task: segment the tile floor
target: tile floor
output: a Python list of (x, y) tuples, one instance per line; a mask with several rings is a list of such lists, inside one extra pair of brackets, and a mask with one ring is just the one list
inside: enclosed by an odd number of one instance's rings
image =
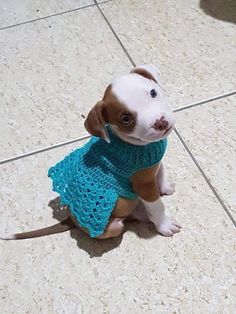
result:
[[(47, 169), (72, 149), (84, 143), (80, 142), (25, 156), (24, 154), (86, 135), (80, 113), (87, 113), (91, 107), (101, 96), (105, 87), (113, 77), (126, 72), (135, 64), (153, 62), (161, 69), (164, 88), (176, 112), (177, 130), (171, 137), (165, 164), (170, 178), (176, 182), (176, 194), (164, 200), (169, 212), (176, 216), (183, 226), (181, 233), (170, 239), (156, 235), (151, 226), (130, 223), (122, 238), (101, 242), (89, 239), (80, 233), (70, 232), (45, 238), (16, 242), (0, 242), (0, 309), (1, 314), (102, 313), (195, 313), (233, 314), (236, 308), (236, 267), (235, 242), (236, 198), (235, 194), (236, 180), (235, 164), (236, 158), (236, 24), (236, 6), (233, 0), (224, 1), (223, 9), (221, 1), (193, 0), (120, 0), (102, 1), (82, 0), (47, 0), (28, 1), (1, 0), (0, 5), (0, 135), (0, 168), (0, 229), (4, 232), (20, 231), (44, 226), (54, 222), (63, 215), (56, 204), (48, 206), (49, 202), (57, 196), (50, 190), (50, 182), (47, 177)], [(222, 98), (198, 104), (204, 99), (210, 99), (223, 94)], [(195, 103), (194, 107), (183, 110), (178, 110), (188, 103)], [(19, 154), (22, 158), (13, 161)]]

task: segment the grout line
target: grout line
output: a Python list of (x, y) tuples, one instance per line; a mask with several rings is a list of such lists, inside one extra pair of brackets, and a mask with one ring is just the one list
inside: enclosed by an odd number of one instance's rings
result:
[[(218, 95), (214, 97), (208, 98), (201, 101), (189, 104), (182, 107), (176, 108), (173, 109), (173, 112), (178, 112), (187, 109), (203, 104), (217, 100), (234, 95), (236, 94), (236, 90), (233, 91)], [(104, 3), (98, 3), (97, 0), (93, 0), (96, 5), (98, 9), (107, 23), (109, 27), (119, 43), (125, 53), (133, 66), (135, 67), (136, 65), (134, 61), (123, 44), (119, 37), (112, 26), (102, 10), (99, 5)]]
[[(81, 141), (87, 139), (91, 137), (92, 136), (88, 134), (74, 139), (73, 139), (59, 143), (49, 146), (39, 149), (22, 154), (8, 158), (9, 159), (0, 160), (0, 165), (14, 161), (18, 160), (19, 159), (34, 155), (40, 153), (44, 152), (57, 148), (64, 146)], [(195, 103), (196, 106), (204, 103), (212, 101), (210, 100), (213, 99), (219, 99), (225, 97), (230, 96), (236, 93), (236, 91), (234, 92), (226, 93), (219, 96), (214, 97), (207, 100), (203, 100)], [(178, 108), (173, 109), (173, 112), (176, 112), (184, 110), (193, 107), (192, 104), (191, 104)], [(80, 115), (81, 116), (85, 119), (85, 117), (81, 112)]]
[(236, 94), (236, 90), (229, 92), (218, 95), (214, 97), (208, 98), (194, 103), (188, 104), (184, 106), (176, 108), (173, 109), (173, 112), (179, 112), (193, 107), (201, 105), (207, 103), (217, 100), (227, 97), (229, 97)]
[[(96, 5), (96, 6), (108, 25), (110, 29), (122, 48), (128, 58), (133, 66), (137, 66), (136, 65), (132, 58), (118, 36), (100, 7), (96, 0), (94, 0), (94, 4), (92, 4), (82, 7), (58, 13), (45, 17), (25, 22), (20, 23), (2, 28), (0, 30), (6, 29), (36, 21), (56, 16), (86, 8)], [(203, 177), (220, 204), (223, 208), (230, 219), (236, 227), (236, 223), (230, 212), (209, 180), (205, 173), (202, 169), (190, 150), (185, 142), (176, 128), (174, 130), (178, 138), (199, 171)], [(72, 140), (60, 143), (47, 147), (33, 151), (20, 155), (4, 160), (0, 161), (0, 165), (6, 163), (20, 159), (26, 157), (50, 150), (56, 148), (77, 142), (91, 137), (90, 135), (86, 135)], [(194, 103), (178, 108), (173, 109), (174, 112), (178, 112), (187, 109), (206, 103), (217, 100), (234, 95), (236, 91), (225, 93), (217, 96)], [(101, 3), (106, 3), (112, 0), (108, 0)]]
[[(208, 98), (194, 103), (188, 104), (182, 107), (176, 108), (173, 109), (173, 112), (177, 112), (194, 107), (203, 104), (217, 100), (234, 95), (236, 94), (236, 90), (229, 92), (218, 95), (214, 97)], [(113, 34), (117, 40), (128, 58), (133, 66), (135, 67), (136, 65), (134, 61), (123, 44), (121, 40), (117, 34), (107, 18), (102, 10), (99, 5), (105, 3), (98, 3), (97, 0), (93, 0), (96, 5), (99, 11), (105, 20)]]
[[(97, 0), (94, 0), (94, 4), (92, 4), (54, 14), (40, 18), (34, 19), (16, 24), (0, 28), (0, 30), (10, 29), (17, 26), (24, 25), (29, 23), (38, 21), (72, 12), (80, 10), (89, 7), (96, 6), (101, 14), (105, 20), (111, 31), (119, 43), (128, 58), (133, 66), (135, 67), (136, 65), (132, 58), (125, 47), (117, 34), (105, 15), (99, 5), (110, 1), (112, 0), (108, 0), (98, 4)], [(217, 199), (236, 228), (236, 223), (232, 215), (213, 186), (195, 158), (187, 145), (176, 128), (174, 130), (178, 138), (202, 176)], [(10, 158), (0, 161), (0, 165), (10, 162), (15, 161), (22, 158), (34, 155), (40, 153), (45, 152), (52, 149), (57, 148), (80, 141), (90, 138), (91, 137), (89, 134), (84, 136), (50, 146)], [(231, 92), (225, 93), (220, 95), (197, 102), (173, 109), (173, 112), (179, 112), (203, 104), (231, 96), (236, 94), (236, 90)]]
[(19, 159), (34, 155), (40, 153), (48, 151), (52, 149), (58, 148), (64, 146), (75, 143), (76, 142), (84, 140), (89, 138), (92, 136), (89, 134), (84, 136), (83, 136), (67, 141), (63, 142), (53, 145), (39, 149), (23, 154), (16, 156), (0, 161), (0, 165), (14, 161), (18, 160)]
[(181, 143), (191, 158), (193, 162), (205, 180), (211, 190), (217, 199), (220, 204), (223, 208), (230, 219), (236, 228), (236, 222), (228, 209), (215, 189), (211, 183), (203, 170), (189, 148), (180, 134), (175, 127), (174, 131), (176, 134)]
[[(66, 141), (46, 147), (39, 149), (33, 151), (8, 158), (9, 159), (0, 160), (0, 165), (14, 161), (30, 156), (57, 148), (64, 146), (81, 141), (87, 139), (91, 137), (90, 135), (86, 135), (67, 141)], [(96, 0), (94, 0), (94, 4), (76, 9), (72, 10), (73, 11), (92, 6), (96, 5), (101, 14), (104, 18), (111, 30), (114, 35), (118, 41), (128, 58), (133, 66), (136, 66), (135, 62), (133, 61), (132, 57), (131, 57), (113, 28), (104, 14)], [(231, 92), (227, 93), (211, 98), (207, 99), (191, 104), (178, 108), (173, 109), (173, 112), (177, 112), (180, 111), (208, 102), (225, 97), (230, 96), (236, 93), (236, 91)], [(108, 0), (103, 2), (102, 3), (102, 4), (108, 2), (113, 0)], [(63, 12), (65, 13), (69, 12), (67, 11), (68, 12)], [(62, 14), (64, 13), (59, 13)]]
[[(77, 11), (91, 7), (96, 6), (96, 4), (94, 3), (92, 3), (90, 4), (76, 8), (65, 11), (60, 12), (45, 16), (37, 18), (23, 22), (22, 22), (15, 24), (10, 25), (3, 27), (0, 28), (0, 31), (23, 25), (36, 22), (39, 21), (53, 17), (54, 17), (65, 14)], [(106, 0), (102, 2), (101, 3), (101, 4), (106, 3), (111, 1), (113, 0)]]
[[(220, 204), (223, 208), (230, 219), (234, 225), (236, 227), (236, 223), (233, 217), (228, 209), (213, 186), (204, 172), (197, 161), (179, 133), (176, 128), (174, 130), (177, 136), (187, 152), (195, 165), (203, 177)], [(181, 111), (185, 109), (191, 108), (195, 106), (219, 99), (236, 94), (236, 91), (232, 91), (234, 92), (230, 92), (207, 99), (178, 108), (177, 108), (172, 111), (176, 112)], [(137, 66), (136, 65), (132, 58), (118, 36), (113, 28), (97, 2), (97, 0), (94, 0), (95, 4), (107, 23), (115, 37), (117, 39), (128, 58), (133, 66)]]
[(99, 11), (105, 20), (109, 27), (111, 31), (119, 43), (129, 60), (134, 67), (137, 65), (135, 63), (129, 54), (127, 50), (123, 44), (119, 37), (112, 26), (111, 25), (107, 18), (103, 12), (99, 5), (104, 3), (105, 2), (101, 3), (98, 3), (97, 0), (94, 0), (94, 3), (97, 7)]
[[(175, 129), (174, 130), (180, 141), (186, 150), (192, 160), (210, 188), (221, 205), (222, 206), (234, 225), (236, 227), (236, 223), (227, 207), (226, 206), (223, 202), (218, 194), (212, 185), (202, 169), (195, 158), (186, 144), (178, 132), (175, 127)], [(218, 96), (203, 100), (199, 102), (194, 103), (178, 108), (174, 109), (173, 112), (176, 112), (184, 110), (202, 104), (219, 99), (236, 94), (236, 91), (232, 91)], [(120, 44), (130, 61), (133, 66), (137, 66), (136, 65), (132, 58), (129, 54), (125, 47), (116, 33), (105, 15), (99, 6), (96, 0), (94, 0), (100, 12), (104, 18), (111, 30), (114, 35)]]

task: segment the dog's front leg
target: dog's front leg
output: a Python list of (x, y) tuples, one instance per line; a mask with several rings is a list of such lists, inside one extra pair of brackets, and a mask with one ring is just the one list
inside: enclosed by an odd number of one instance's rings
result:
[(149, 219), (152, 221), (156, 228), (159, 233), (165, 236), (171, 236), (174, 234), (179, 232), (181, 227), (176, 220), (172, 217), (165, 214), (165, 207), (160, 197), (155, 201), (153, 202), (149, 202), (143, 199), (143, 201), (145, 205)]
[(146, 208), (149, 219), (153, 222), (158, 232), (165, 236), (171, 236), (175, 233), (179, 232), (181, 227), (174, 218), (170, 217), (165, 214), (165, 208), (160, 196), (159, 188), (158, 187), (156, 177), (157, 170), (159, 169), (159, 165), (154, 166), (154, 167), (142, 170), (138, 172), (132, 177), (132, 181), (133, 189), (136, 191), (143, 202)]
[(160, 195), (162, 196), (167, 195), (171, 195), (174, 193), (175, 189), (175, 184), (167, 180), (163, 163), (161, 161), (160, 165), (159, 169), (158, 169), (156, 178), (158, 187), (159, 187)]

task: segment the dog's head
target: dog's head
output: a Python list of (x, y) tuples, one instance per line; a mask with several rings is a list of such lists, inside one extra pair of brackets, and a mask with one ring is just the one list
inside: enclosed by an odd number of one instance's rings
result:
[(89, 113), (85, 123), (85, 127), (90, 134), (101, 137), (108, 141), (109, 139), (106, 130), (105, 125), (110, 125), (120, 138), (133, 144), (142, 145), (160, 140), (168, 136), (173, 129), (174, 125), (174, 120), (172, 112), (169, 107), (166, 99), (163, 95), (162, 89), (160, 85), (160, 75), (158, 69), (152, 65), (142, 65), (134, 68), (129, 74), (119, 77), (111, 84), (107, 88), (104, 94), (103, 99), (96, 104)]

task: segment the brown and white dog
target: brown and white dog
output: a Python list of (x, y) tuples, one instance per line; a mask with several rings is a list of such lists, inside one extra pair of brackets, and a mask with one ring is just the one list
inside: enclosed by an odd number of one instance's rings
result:
[[(96, 104), (89, 113), (85, 123), (85, 127), (90, 134), (101, 137), (110, 142), (104, 125), (109, 124), (113, 131), (124, 141), (136, 145), (145, 145), (152, 142), (160, 140), (168, 136), (174, 128), (174, 118), (167, 101), (163, 94), (160, 82), (160, 74), (157, 68), (152, 65), (143, 65), (134, 68), (129, 74), (121, 76), (114, 80), (107, 88), (104, 94), (103, 99)], [(163, 164), (161, 163), (151, 168), (146, 169), (136, 172), (131, 179), (133, 189), (139, 196), (140, 200), (144, 203), (149, 220), (153, 222), (158, 232), (165, 236), (171, 236), (180, 231), (181, 226), (177, 223), (175, 219), (165, 214), (165, 208), (160, 195), (171, 195), (174, 191), (174, 185), (167, 181), (165, 176)], [(98, 238), (103, 239), (118, 236), (123, 232), (125, 219), (131, 214), (137, 218), (143, 215), (137, 209), (137, 201), (130, 200), (119, 198), (113, 211), (109, 222), (103, 235)], [(29, 232), (6, 236), (0, 236), (1, 239), (20, 239), (36, 237), (64, 231), (73, 228), (76, 224), (71, 217), (66, 220), (53, 226)]]

